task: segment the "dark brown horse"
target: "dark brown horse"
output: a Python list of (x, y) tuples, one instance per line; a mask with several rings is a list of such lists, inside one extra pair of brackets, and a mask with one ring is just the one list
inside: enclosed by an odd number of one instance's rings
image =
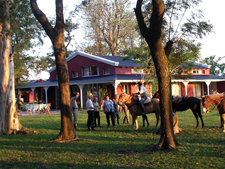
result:
[(208, 113), (210, 105), (212, 104), (216, 105), (219, 112), (221, 123), (221, 128), (223, 128), (223, 133), (225, 133), (225, 95), (224, 93), (222, 94), (217, 94), (205, 96), (202, 99), (203, 109), (203, 113)]
[[(132, 96), (125, 93), (122, 93), (119, 97), (118, 103), (121, 105), (124, 103), (128, 108), (132, 117), (132, 130), (136, 130), (138, 129), (137, 116), (138, 116), (142, 115), (142, 111), (138, 102), (139, 102), (136, 98)], [(159, 101), (158, 99), (151, 99), (151, 102), (146, 104), (144, 104), (145, 108), (145, 113), (147, 114), (151, 113), (155, 113), (156, 118), (157, 120), (156, 124), (156, 128), (157, 128), (159, 121), (160, 112)]]
[[(172, 96), (172, 104), (173, 112), (176, 113), (176, 111), (185, 111), (189, 109), (191, 109), (196, 119), (197, 123), (196, 128), (199, 126), (199, 122), (198, 117), (200, 117), (202, 124), (202, 129), (204, 126), (204, 124), (201, 112), (201, 101), (198, 99), (194, 97), (188, 97), (182, 96), (184, 97), (178, 96)], [(154, 94), (153, 98), (160, 98), (159, 91), (158, 91)]]
[(202, 129), (204, 126), (204, 124), (201, 112), (201, 101), (195, 97), (181, 97), (181, 100), (178, 102), (177, 103), (174, 99), (172, 102), (173, 112), (175, 113), (177, 111), (185, 111), (189, 109), (191, 109), (196, 119), (197, 123), (196, 128), (199, 126), (199, 122), (198, 117), (200, 117), (202, 125)]

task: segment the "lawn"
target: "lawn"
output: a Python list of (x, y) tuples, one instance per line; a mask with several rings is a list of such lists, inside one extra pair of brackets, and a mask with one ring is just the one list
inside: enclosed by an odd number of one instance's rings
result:
[[(39, 169), (64, 168), (98, 168), (102, 169), (113, 168), (180, 168), (225, 168), (225, 135), (219, 127), (220, 123), (218, 112), (216, 110), (202, 116), (205, 123), (205, 128), (195, 128), (196, 121), (191, 111), (182, 112), (178, 112), (179, 120), (179, 126), (183, 130), (181, 134), (175, 135), (179, 144), (178, 151), (152, 151), (150, 148), (158, 143), (160, 136), (150, 133), (154, 128), (156, 121), (154, 114), (147, 115), (150, 121), (150, 127), (142, 128), (142, 118), (138, 119), (140, 129), (131, 133), (131, 125), (125, 124), (114, 127), (107, 127), (105, 115), (101, 111), (101, 123), (102, 127), (96, 127), (97, 131), (88, 131), (86, 126), (87, 116), (86, 112), (79, 113), (78, 118), (78, 125), (79, 129), (76, 132), (81, 140), (63, 143), (56, 143), (50, 140), (57, 136), (60, 130), (60, 115), (45, 115), (21, 117), (19, 119), (23, 126), (38, 132), (38, 135), (0, 135), (1, 146), (0, 155), (0, 168), (10, 168), (15, 169), (20, 168)], [(121, 114), (122, 118), (125, 116)]]

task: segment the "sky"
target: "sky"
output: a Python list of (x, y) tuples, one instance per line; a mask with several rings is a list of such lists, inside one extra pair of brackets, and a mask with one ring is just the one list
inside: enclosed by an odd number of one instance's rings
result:
[[(198, 42), (202, 43), (202, 48), (200, 52), (200, 55), (201, 59), (214, 55), (216, 56), (215, 58), (221, 57), (225, 56), (225, 53), (223, 48), (225, 47), (225, 25), (224, 21), (225, 11), (224, 6), (225, 8), (225, 1), (223, 0), (202, 0), (201, 6), (200, 7), (204, 12), (205, 19), (209, 20), (213, 25), (214, 27), (214, 33), (212, 33), (203, 38), (198, 40)], [(47, 17), (49, 16), (53, 16), (55, 13), (55, 0), (37, 0), (40, 9), (45, 13)], [(64, 7), (67, 7), (67, 9), (73, 9), (74, 5), (77, 1), (71, 0), (64, 0)], [(47, 53), (51, 45), (50, 41), (47, 37), (45, 40), (44, 47), (39, 47), (43, 53), (46, 49), (46, 53)], [(40, 78), (44, 79), (48, 79), (50, 73), (46, 72), (41, 72), (38, 76), (34, 76), (29, 79), (33, 79)], [(76, 42), (77, 43), (83, 38), (79, 36), (80, 32), (78, 30), (75, 34), (75, 38), (78, 39)], [(225, 63), (225, 58), (218, 63)], [(132, 8), (136, 7), (134, 3)], [(48, 48), (46, 47), (49, 46)]]

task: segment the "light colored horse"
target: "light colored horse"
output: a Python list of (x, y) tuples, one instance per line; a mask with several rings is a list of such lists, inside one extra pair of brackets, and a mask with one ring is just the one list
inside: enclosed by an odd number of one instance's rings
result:
[(219, 112), (221, 123), (221, 129), (223, 126), (223, 133), (225, 133), (225, 94), (214, 94), (212, 95), (204, 96), (202, 99), (203, 109), (203, 113), (208, 113), (209, 111), (210, 105), (212, 104), (216, 105)]
[[(142, 111), (137, 99), (134, 97), (125, 93), (122, 93), (119, 97), (118, 103), (121, 105), (124, 103), (128, 108), (132, 117), (132, 131), (135, 130), (139, 129), (138, 128), (137, 116), (138, 116), (142, 115)], [(155, 113), (156, 118), (157, 120), (156, 125), (155, 127), (157, 128), (159, 121), (160, 112), (159, 99), (151, 99), (151, 102), (146, 104), (144, 104), (145, 110), (145, 114), (154, 113)]]

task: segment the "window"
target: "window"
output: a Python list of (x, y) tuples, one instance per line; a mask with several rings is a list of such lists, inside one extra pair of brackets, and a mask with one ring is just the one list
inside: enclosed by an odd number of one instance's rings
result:
[(192, 73), (195, 74), (202, 74), (202, 70), (193, 70)]
[(181, 95), (180, 84), (181, 83), (172, 83), (171, 85), (172, 91), (172, 95)]
[(109, 74), (110, 74), (110, 68), (103, 68), (103, 73), (104, 75)]
[(134, 74), (142, 74), (143, 73), (143, 69), (131, 69), (131, 73)]
[(73, 71), (72, 74), (72, 78), (78, 78), (79, 76), (79, 75), (77, 71)]
[(82, 67), (82, 76), (85, 77), (91, 76), (95, 76), (99, 75), (98, 66), (94, 65), (92, 66), (88, 66)]

